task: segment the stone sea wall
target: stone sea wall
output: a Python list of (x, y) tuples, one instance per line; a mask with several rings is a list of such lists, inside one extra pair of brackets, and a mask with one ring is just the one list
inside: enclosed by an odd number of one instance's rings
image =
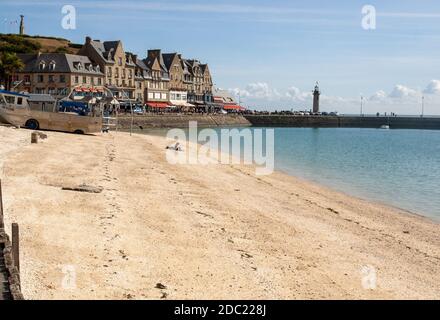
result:
[[(134, 115), (133, 126), (135, 129), (140, 127), (145, 128), (184, 128), (188, 127), (190, 121), (197, 121), (198, 127), (236, 126), (250, 126), (250, 122), (240, 115), (215, 115), (201, 114), (199, 115), (195, 114), (191, 115), (177, 114), (166, 114), (162, 115)], [(118, 122), (119, 124), (119, 129), (129, 129), (131, 122), (131, 116), (119, 116)]]
[(440, 117), (387, 117), (383, 116), (379, 117), (373, 116), (303, 116), (277, 115), (245, 115), (245, 117), (253, 126), (276, 127), (347, 127), (370, 128), (379, 128), (384, 125), (389, 125), (391, 129), (440, 129)]

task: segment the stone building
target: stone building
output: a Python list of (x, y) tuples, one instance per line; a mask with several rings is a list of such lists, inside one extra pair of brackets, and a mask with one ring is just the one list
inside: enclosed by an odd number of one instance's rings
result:
[(170, 79), (168, 71), (164, 63), (163, 57), (160, 49), (156, 49), (154, 50), (148, 50), (147, 57), (143, 62), (147, 68), (151, 76), (146, 79), (145, 84), (145, 88), (144, 99), (146, 100), (146, 104), (151, 108), (157, 109), (158, 108), (165, 108), (169, 106), (169, 87)]
[(202, 64), (197, 60), (184, 60), (189, 74), (187, 76), (188, 84), (187, 82), (188, 97), (188, 101), (202, 108), (206, 108), (210, 106), (213, 102), (212, 87), (213, 87), (211, 75), (207, 64)]
[(165, 66), (167, 68), (170, 78), (169, 87), (170, 101), (171, 105), (185, 109), (194, 107), (194, 105), (188, 103), (188, 97), (187, 84), (184, 80), (185, 65), (183, 60), (180, 54), (176, 53), (166, 53), (168, 54), (163, 54), (163, 58)]
[(94, 63), (99, 65), (105, 76), (105, 84), (107, 88), (111, 90), (117, 99), (121, 101), (130, 100), (136, 100), (135, 93), (135, 73), (136, 65), (131, 56), (133, 55), (125, 52), (121, 41), (107, 41), (93, 40), (89, 37), (86, 37), (85, 43), (78, 53), (80, 55), (86, 56)]
[(147, 81), (151, 80), (151, 74), (149, 70), (145, 64), (143, 60), (139, 59), (137, 55), (129, 53), (127, 53), (131, 55), (131, 59), (135, 65), (134, 79), (135, 87), (134, 94), (134, 98), (137, 103), (146, 104), (146, 96), (145, 96)]
[(17, 54), (24, 64), (24, 69), (12, 75), (12, 80), (15, 85), (15, 90), (21, 92), (44, 94), (49, 94), (57, 98), (61, 98), (67, 96), (75, 87), (79, 90), (97, 90), (102, 91), (104, 84), (104, 75), (99, 65), (92, 62), (89, 58), (84, 56), (60, 53), (38, 53), (36, 54)]

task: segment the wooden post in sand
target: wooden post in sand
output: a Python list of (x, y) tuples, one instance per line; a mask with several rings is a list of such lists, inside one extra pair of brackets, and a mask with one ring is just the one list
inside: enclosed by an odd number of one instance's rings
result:
[(20, 264), (19, 245), (19, 225), (16, 223), (12, 223), (12, 248), (14, 263), (18, 270), (19, 272), (20, 270)]
[(37, 144), (38, 142), (38, 133), (36, 132), (32, 132), (31, 135), (31, 143), (33, 144)]
[(2, 194), (2, 190), (1, 179), (0, 182), (0, 229), (3, 229), (4, 228), (3, 213), (3, 203)]

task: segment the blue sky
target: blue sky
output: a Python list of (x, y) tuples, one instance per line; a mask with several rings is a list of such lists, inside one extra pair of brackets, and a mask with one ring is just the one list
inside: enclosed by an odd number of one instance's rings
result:
[[(311, 103), (310, 94), (315, 82), (319, 80), (323, 96), (322, 101), (323, 109), (351, 113), (359, 112), (360, 95), (365, 96), (365, 111), (372, 113), (379, 111), (416, 114), (420, 112), (421, 96), (425, 96), (427, 113), (440, 114), (440, 13), (440, 2), (435, 0), (413, 1), (406, 0), (394, 1), (332, 1), (316, 0), (302, 1), (260, 0), (212, 1), (208, 0), (136, 1), (49, 1), (1, 0), (1, 32), (10, 32), (13, 26), (4, 22), (18, 19), (19, 14), (25, 14), (27, 33), (65, 37), (77, 43), (83, 43), (86, 35), (103, 40), (123, 40), (125, 49), (143, 55), (148, 48), (161, 48), (166, 52), (181, 52), (186, 58), (197, 58), (209, 64), (217, 86), (240, 94), (243, 104), (258, 108), (309, 108)], [(66, 4), (74, 5), (77, 11), (77, 30), (63, 30), (61, 7)], [(367, 4), (375, 6), (377, 13), (376, 29), (367, 31), (361, 27), (362, 7)]]

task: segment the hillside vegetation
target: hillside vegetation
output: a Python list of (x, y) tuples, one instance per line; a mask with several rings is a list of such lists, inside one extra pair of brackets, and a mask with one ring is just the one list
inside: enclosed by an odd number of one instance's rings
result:
[(72, 44), (69, 40), (61, 38), (40, 36), (31, 36), (25, 35), (21, 36), (16, 34), (0, 34), (0, 52), (5, 51), (19, 53), (31, 53), (39, 51), (45, 53), (68, 53), (75, 54), (78, 52), (82, 45), (78, 44)]
[(11, 86), (11, 75), (16, 71), (21, 70), (24, 66), (21, 60), (15, 55), (19, 53), (35, 53), (39, 52), (48, 53), (67, 53), (76, 54), (82, 45), (72, 44), (69, 40), (60, 38), (50, 37), (33, 36), (12, 34), (0, 34), (0, 86), (4, 86), (8, 90)]

